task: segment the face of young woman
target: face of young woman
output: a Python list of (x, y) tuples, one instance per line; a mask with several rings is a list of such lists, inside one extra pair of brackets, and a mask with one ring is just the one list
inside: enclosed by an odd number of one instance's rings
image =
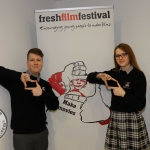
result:
[(123, 69), (121, 70), (126, 70), (130, 65), (130, 60), (128, 54), (121, 49), (119, 48), (117, 48), (115, 52), (115, 57), (117, 64)]

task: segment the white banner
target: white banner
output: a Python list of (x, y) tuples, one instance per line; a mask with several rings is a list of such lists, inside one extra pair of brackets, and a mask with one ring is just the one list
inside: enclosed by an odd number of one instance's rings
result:
[(114, 25), (113, 6), (101, 7), (79, 8), (44, 10), (35, 11), (37, 35), (38, 46), (44, 53), (44, 65), (42, 73), (42, 77), (48, 80), (59, 99), (60, 104), (58, 111), (47, 113), (49, 136), (49, 150), (100, 150), (104, 149), (106, 131), (109, 120), (110, 112), (109, 108), (110, 104), (110, 91), (106, 90), (105, 86), (101, 85), (87, 83), (86, 80), (87, 74), (94, 71), (102, 71), (110, 69), (113, 67), (114, 32)]

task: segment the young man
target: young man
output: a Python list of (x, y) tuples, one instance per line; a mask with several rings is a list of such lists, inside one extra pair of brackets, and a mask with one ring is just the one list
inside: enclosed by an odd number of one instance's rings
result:
[(28, 70), (24, 73), (22, 73), (11, 70), (5, 68), (0, 66), (0, 84), (9, 91), (11, 98), (12, 117), (11, 120), (11, 127), (13, 131), (13, 141), (14, 149), (17, 150), (47, 150), (48, 148), (48, 131), (46, 126), (47, 122), (46, 121), (45, 106), (50, 110), (56, 110), (58, 107), (59, 103), (58, 99), (53, 92), (51, 87), (48, 82), (40, 78), (40, 72), (43, 66), (43, 56), (44, 56), (41, 50), (37, 48), (32, 48), (34, 49), (29, 50), (27, 56), (27, 66)]

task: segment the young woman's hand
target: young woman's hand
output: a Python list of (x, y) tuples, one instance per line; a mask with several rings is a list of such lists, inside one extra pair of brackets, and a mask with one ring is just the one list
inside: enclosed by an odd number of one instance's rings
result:
[(119, 82), (117, 80), (117, 83), (118, 87), (113, 87), (109, 86), (109, 89), (112, 89), (115, 96), (119, 96), (124, 97), (125, 93), (124, 89), (120, 86)]
[(109, 75), (104, 73), (99, 73), (99, 75), (98, 73), (96, 77), (99, 79), (103, 80), (107, 88), (109, 87), (107, 81), (108, 80), (112, 80), (116, 82), (118, 81), (116, 80)]

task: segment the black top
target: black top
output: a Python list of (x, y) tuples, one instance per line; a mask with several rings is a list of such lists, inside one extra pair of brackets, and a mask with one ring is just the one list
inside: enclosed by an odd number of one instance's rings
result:
[[(124, 97), (119, 96), (115, 96), (113, 93), (113, 90), (111, 90), (112, 96), (111, 100), (111, 104), (110, 109), (115, 111), (124, 112), (136, 112), (140, 111), (145, 107), (146, 103), (146, 79), (144, 74), (140, 71), (135, 68), (134, 68), (128, 73), (125, 71), (119, 70), (121, 71), (114, 71), (114, 69), (112, 69), (109, 71), (105, 71), (104, 73), (108, 74), (119, 82), (120, 86), (124, 89), (125, 93)], [(96, 76), (99, 73), (97, 72), (93, 72), (88, 75), (87, 80), (88, 82), (93, 83), (104, 84), (104, 83), (101, 79), (97, 79)], [(116, 86), (115, 82), (111, 81), (107, 81), (110, 86)]]
[[(18, 72), (11, 70), (5, 68), (0, 66), (0, 84), (9, 91), (11, 99), (11, 106), (12, 112), (11, 123), (11, 127), (15, 132), (16, 133), (34, 133), (39, 132), (45, 129), (47, 121), (46, 123), (45, 105), (50, 110), (56, 110), (58, 107), (59, 103), (58, 99), (53, 92), (51, 87), (48, 82), (40, 78), (39, 82), (38, 83), (42, 89), (42, 95), (40, 96), (33, 96), (32, 92), (30, 90), (26, 90), (24, 89), (24, 85), (20, 79), (21, 75), (21, 72)], [(30, 76), (31, 79), (36, 80), (37, 80), (35, 76)]]

